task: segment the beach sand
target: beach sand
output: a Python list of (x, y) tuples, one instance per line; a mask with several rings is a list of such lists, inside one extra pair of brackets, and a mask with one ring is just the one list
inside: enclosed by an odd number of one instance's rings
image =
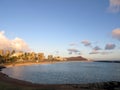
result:
[[(113, 81), (109, 82), (92, 83), (88, 84), (64, 84), (56, 85), (58, 84), (51, 85), (35, 84), (30, 82), (19, 80), (12, 78), (11, 78), (7, 75), (2, 73), (1, 71), (0, 73), (0, 90), (120, 90), (120, 82)], [(15, 64), (15, 66), (27, 65), (38, 64), (48, 64), (48, 62), (44, 62), (42, 63), (29, 63), (19, 64)], [(8, 65), (7, 67), (14, 66), (12, 65)]]
[(53, 62), (45, 61), (43, 62), (23, 62), (25, 63), (21, 62), (23, 63), (19, 63), (7, 64), (3, 66), (8, 67), (20, 66), (24, 66), (33, 65), (46, 64), (52, 64), (57, 62)]

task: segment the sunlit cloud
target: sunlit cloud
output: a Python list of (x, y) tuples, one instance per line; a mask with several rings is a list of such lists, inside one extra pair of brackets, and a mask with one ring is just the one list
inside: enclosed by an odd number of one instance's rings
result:
[(25, 51), (29, 51), (30, 50), (26, 42), (23, 40), (17, 37), (16, 39), (15, 37), (15, 39), (11, 41), (12, 45), (12, 48), (16, 48), (14, 49), (21, 51), (19, 50)]
[(109, 6), (108, 10), (111, 12), (117, 13), (115, 12), (120, 12), (120, 0), (109, 0)]
[(5, 36), (5, 32), (4, 31), (0, 31), (0, 41), (1, 39), (0, 44), (0, 49), (9, 50), (13, 50), (13, 49), (17, 51), (30, 51), (30, 49), (26, 42), (22, 39), (17, 37), (18, 38), (16, 38), (12, 40), (11, 40)]
[(114, 29), (112, 32), (113, 39), (114, 38), (115, 38), (119, 40), (120, 40), (120, 28), (116, 28), (118, 29)]
[(105, 50), (111, 50), (115, 49), (116, 45), (114, 44), (109, 44), (111, 43), (107, 44), (106, 43)]
[(83, 40), (81, 43), (85, 46), (91, 46), (91, 42), (87, 40)]
[(5, 36), (4, 37), (4, 33), (6, 32), (2, 31), (0, 33), (0, 49), (4, 49), (11, 48), (11, 44), (9, 39)]

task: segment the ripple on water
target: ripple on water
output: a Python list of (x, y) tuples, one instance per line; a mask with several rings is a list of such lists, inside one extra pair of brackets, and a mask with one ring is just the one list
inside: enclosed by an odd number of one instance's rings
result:
[(24, 66), (16, 67), (4, 68), (2, 72), (10, 76), (10, 77), (17, 78), (17, 79), (29, 81), (34, 83), (47, 84), (73, 84), (88, 83), (95, 82), (112, 81), (120, 81), (120, 64), (118, 63), (109, 63), (91, 62), (65, 62), (61, 63), (52, 64), (38, 65)]

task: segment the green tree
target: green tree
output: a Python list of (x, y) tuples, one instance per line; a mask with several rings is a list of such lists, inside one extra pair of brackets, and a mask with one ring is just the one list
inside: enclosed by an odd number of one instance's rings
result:
[(4, 57), (0, 55), (0, 64), (5, 63), (5, 61)]

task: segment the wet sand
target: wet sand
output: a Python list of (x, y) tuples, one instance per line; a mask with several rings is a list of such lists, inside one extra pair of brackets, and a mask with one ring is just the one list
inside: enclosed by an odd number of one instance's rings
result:
[[(56, 84), (52, 85), (40, 84), (35, 84), (30, 82), (19, 80), (12, 78), (11, 78), (7, 75), (2, 73), (1, 71), (0, 74), (0, 90), (120, 90), (120, 82), (113, 81), (109, 82), (92, 83), (86, 84), (64, 84), (56, 85), (58, 84), (54, 85)], [(4, 68), (5, 67), (1, 67), (0, 69)]]

